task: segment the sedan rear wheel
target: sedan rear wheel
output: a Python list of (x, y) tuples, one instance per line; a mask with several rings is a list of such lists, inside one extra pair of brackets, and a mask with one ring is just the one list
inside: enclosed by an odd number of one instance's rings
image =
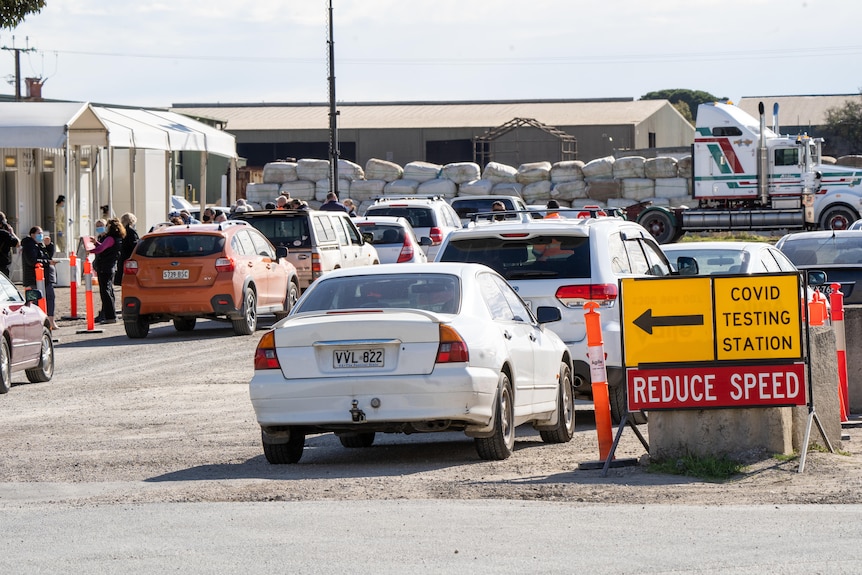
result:
[(37, 366), (26, 370), (26, 377), (31, 383), (44, 382), (50, 381), (54, 372), (54, 351), (52, 335), (48, 328), (43, 327), (39, 362)]
[(8, 343), (5, 337), (0, 336), (0, 394), (6, 394), (11, 388), (11, 356)]
[(561, 361), (559, 374), (558, 413), (558, 418), (557, 425), (552, 429), (539, 431), (543, 442), (548, 443), (564, 443), (570, 441), (573, 437), (575, 426), (575, 409), (570, 366), (566, 363)]
[(338, 437), (342, 445), (347, 448), (367, 448), (374, 444), (375, 436), (375, 432), (363, 432), (361, 433), (346, 433), (338, 435)]
[(233, 330), (236, 335), (251, 335), (255, 332), (257, 325), (256, 295), (253, 289), (249, 288), (244, 292), (243, 301), (242, 316), (238, 319), (232, 320)]
[(513, 453), (515, 438), (514, 413), (514, 404), (511, 383), (506, 373), (501, 373), (499, 377), (497, 402), (495, 411), (493, 435), (486, 438), (475, 438), (475, 444), (479, 457), (486, 460), (505, 460)]
[(262, 438), (262, 442), (264, 453), (267, 460), (270, 464), (290, 464), (297, 463), (301, 458), (303, 452), (305, 440), (305, 433), (295, 427), (290, 427), (289, 440), (285, 443), (268, 443)]

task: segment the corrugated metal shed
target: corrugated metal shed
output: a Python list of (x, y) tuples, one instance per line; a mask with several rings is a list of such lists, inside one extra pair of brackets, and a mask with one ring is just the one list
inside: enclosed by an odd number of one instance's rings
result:
[[(569, 100), (561, 101), (464, 102), (442, 103), (338, 103), (339, 129), (397, 129), (495, 127), (518, 117), (531, 118), (551, 126), (636, 124), (651, 116), (668, 103), (664, 100), (606, 100), (600, 101)], [(329, 104), (174, 104), (173, 110), (186, 115), (225, 120), (228, 132), (271, 130), (312, 130), (329, 127)]]

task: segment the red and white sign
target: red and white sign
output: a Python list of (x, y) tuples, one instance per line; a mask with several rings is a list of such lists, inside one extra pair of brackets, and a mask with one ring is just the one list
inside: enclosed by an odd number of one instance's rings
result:
[(805, 364), (801, 362), (784, 365), (766, 365), (704, 366), (657, 369), (627, 369), (628, 411), (692, 408), (704, 409), (755, 406), (785, 406), (806, 404)]

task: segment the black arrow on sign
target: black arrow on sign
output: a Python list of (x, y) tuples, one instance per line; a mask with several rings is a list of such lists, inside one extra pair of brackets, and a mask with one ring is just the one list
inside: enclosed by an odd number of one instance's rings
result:
[(704, 325), (703, 315), (652, 316), (652, 308), (646, 310), (643, 314), (632, 322), (650, 335), (653, 333), (653, 327), (664, 327), (694, 325)]

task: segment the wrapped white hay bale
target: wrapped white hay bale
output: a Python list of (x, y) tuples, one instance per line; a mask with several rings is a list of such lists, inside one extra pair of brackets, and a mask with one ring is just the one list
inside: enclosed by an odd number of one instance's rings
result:
[(607, 207), (611, 207), (626, 208), (637, 203), (635, 200), (624, 198), (611, 198), (606, 203)]
[(640, 156), (629, 156), (616, 159), (613, 168), (613, 176), (615, 179), (630, 178), (645, 178), (644, 168), (645, 158)]
[(504, 195), (522, 197), (524, 184), (513, 182), (501, 182), (493, 185), (492, 194), (497, 195)]
[(545, 180), (550, 181), (550, 177), (551, 163), (546, 161), (538, 162), (526, 163), (519, 166), (516, 175), (516, 182), (527, 185)]
[(511, 166), (510, 166), (496, 162), (489, 162), (485, 167), (482, 174), (482, 179), (490, 180), (492, 183), (509, 182), (516, 182), (517, 169)]
[(621, 186), (618, 181), (610, 180), (605, 180), (589, 181), (588, 179), (587, 195), (591, 200), (606, 201), (611, 198), (617, 198), (621, 197)]
[(292, 181), (281, 184), (279, 192), (284, 191), (288, 192), (291, 198), (307, 201), (315, 199), (315, 183), (310, 181), (302, 180)]
[(246, 199), (248, 202), (262, 206), (269, 202), (275, 202), (275, 200), (280, 193), (280, 184), (274, 183), (248, 183), (246, 189)]
[(582, 179), (580, 180), (573, 180), (554, 184), (550, 195), (556, 199), (568, 201), (578, 199), (587, 198), (587, 183)]
[(401, 179), (393, 181), (387, 183), (384, 188), (384, 195), (395, 195), (399, 196), (410, 195), (416, 195), (419, 184), (416, 180)]
[(329, 161), (316, 159), (300, 159), (297, 163), (297, 175), (299, 179), (312, 182), (316, 182), (329, 176)]
[(551, 184), (550, 180), (542, 180), (544, 181), (535, 182), (524, 186), (522, 193), (522, 197), (526, 203), (530, 204), (539, 203), (546, 203), (549, 198), (550, 200)]
[(677, 161), (674, 157), (660, 157), (647, 159), (644, 163), (644, 177), (655, 179), (666, 178), (675, 178), (678, 176)]
[(338, 161), (338, 175), (339, 179), (347, 179), (352, 181), (365, 179), (365, 174), (363, 168), (357, 164), (348, 160), (340, 159)]
[(372, 158), (366, 162), (365, 171), (365, 178), (369, 180), (383, 180), (386, 182), (390, 182), (403, 178), (403, 168), (396, 163), (384, 160)]
[[(322, 202), (326, 202), (326, 196), (329, 192), (331, 188), (329, 179), (325, 178), (315, 182), (315, 200)], [(350, 193), (351, 181), (340, 177), (339, 180), (337, 194), (339, 198), (344, 198), (349, 197)]]
[(363, 202), (367, 200), (371, 200), (384, 194), (385, 180), (374, 180), (357, 180), (351, 183), (350, 189), (352, 198), (353, 199), (359, 202)]
[(421, 183), (438, 178), (442, 171), (442, 166), (428, 162), (418, 161), (414, 161), (405, 165), (403, 175), (403, 179), (415, 181)]
[(479, 179), (481, 175), (481, 170), (478, 164), (471, 162), (457, 162), (446, 164), (442, 170), (442, 177), (450, 180), (458, 185)]
[(263, 183), (281, 184), (287, 182), (298, 180), (297, 171), (297, 164), (294, 162), (271, 162), (264, 165), (263, 172)]
[(690, 155), (689, 155), (682, 158), (678, 159), (677, 163), (678, 173), (678, 177), (688, 178), (692, 178), (692, 160)]
[(569, 160), (554, 163), (551, 168), (550, 175), (550, 179), (553, 184), (557, 184), (562, 183), (580, 180), (584, 180), (583, 167), (585, 163), (579, 160)]
[(459, 185), (458, 189), (458, 196), (482, 196), (491, 194), (494, 186), (494, 183), (486, 179), (479, 179)]
[(651, 197), (655, 195), (655, 180), (644, 178), (627, 178), (621, 180), (621, 192), (623, 198), (639, 201)]
[(667, 198), (679, 198), (691, 196), (689, 179), (683, 178), (663, 178), (655, 180), (655, 184), (654, 195)]
[(454, 181), (443, 178), (439, 178), (420, 183), (416, 192), (420, 195), (434, 195), (446, 198), (454, 198), (457, 194), (457, 187)]
[(587, 163), (581, 168), (585, 179), (589, 182), (607, 180), (612, 180), (614, 176), (614, 169), (615, 158), (611, 156), (601, 158), (597, 158)]

